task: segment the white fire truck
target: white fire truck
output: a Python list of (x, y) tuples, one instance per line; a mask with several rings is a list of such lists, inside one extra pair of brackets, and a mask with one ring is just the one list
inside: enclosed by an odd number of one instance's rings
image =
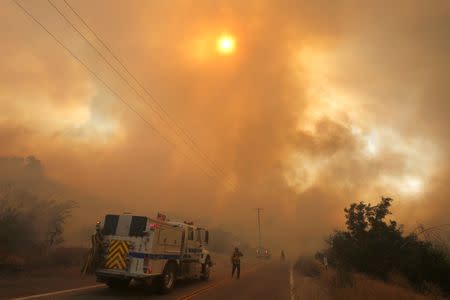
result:
[(128, 214), (114, 215), (109, 213), (99, 225), (98, 231), (100, 235), (98, 257), (95, 267), (95, 273), (99, 282), (103, 282), (113, 288), (128, 286), (131, 280), (146, 283), (156, 282), (163, 293), (171, 290), (178, 279), (199, 278), (205, 280), (209, 279), (212, 262), (207, 246), (209, 238), (209, 233), (207, 229), (194, 226), (192, 222), (173, 222), (166, 220), (165, 216), (158, 214), (158, 218), (154, 219), (147, 217)]

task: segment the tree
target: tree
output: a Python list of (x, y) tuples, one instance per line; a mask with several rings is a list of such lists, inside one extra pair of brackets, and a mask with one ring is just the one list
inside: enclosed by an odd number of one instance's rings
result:
[(25, 211), (23, 202), (19, 200), (17, 196), (25, 197), (29, 197), (30, 195), (22, 193), (18, 193), (15, 189), (13, 185), (8, 185), (1, 188), (0, 199), (0, 249), (2, 253), (16, 252), (21, 249), (25, 249), (33, 246), (34, 228), (35, 228), (32, 224), (29, 214)]
[(46, 204), (49, 206), (47, 210), (49, 213), (48, 225), (44, 245), (46, 248), (50, 248), (59, 244), (64, 241), (63, 236), (65, 223), (75, 205), (73, 202), (67, 201), (62, 201), (58, 202), (52, 201)]
[[(391, 213), (389, 209), (393, 200), (392, 198), (386, 198), (382, 197), (380, 202), (377, 206), (372, 206), (363, 202), (351, 204), (349, 208), (344, 209), (346, 218), (346, 222), (347, 228), (351, 234), (352, 237), (357, 238), (363, 238), (369, 231), (374, 230), (381, 230), (385, 228), (386, 224), (384, 220), (387, 215)], [(397, 228), (397, 224), (393, 221), (390, 221), (390, 225), (388, 226), (393, 226), (393, 230)]]
[(0, 188), (0, 249), (3, 252), (25, 252), (31, 250), (42, 249), (48, 249), (62, 242), (65, 222), (70, 215), (71, 210), (75, 207), (74, 203), (70, 201), (50, 199), (43, 199), (32, 192), (24, 189), (15, 188), (14, 186), (11, 185)]
[(328, 245), (327, 251), (331, 264), (338, 265), (342, 268), (352, 269), (384, 279), (393, 271), (403, 274), (417, 289), (423, 289), (429, 283), (437, 284), (445, 293), (450, 293), (450, 264), (448, 252), (445, 248), (438, 247), (427, 241), (421, 241), (415, 233), (403, 236), (402, 227), (392, 220), (386, 221), (386, 217), (391, 213), (390, 209), (393, 199), (382, 197), (380, 203), (374, 206), (363, 202), (355, 203), (344, 209), (346, 220), (347, 231), (336, 231), (329, 236), (326, 241)]

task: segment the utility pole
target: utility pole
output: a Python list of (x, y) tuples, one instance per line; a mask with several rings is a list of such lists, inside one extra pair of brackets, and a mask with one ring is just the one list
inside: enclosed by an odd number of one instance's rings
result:
[(264, 210), (261, 208), (256, 208), (257, 212), (258, 220), (258, 224), (259, 240), (259, 249), (263, 248), (262, 247), (261, 242), (261, 231), (260, 216), (260, 211)]

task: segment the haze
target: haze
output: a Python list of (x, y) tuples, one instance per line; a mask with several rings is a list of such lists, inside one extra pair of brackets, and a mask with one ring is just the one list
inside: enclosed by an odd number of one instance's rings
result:
[[(450, 3), (446, 1), (261, 1), (74, 1), (69, 2), (159, 103), (160, 107), (130, 78), (132, 85), (153, 105), (154, 111), (121, 79), (47, 1), (21, 1), (30, 12), (143, 117), (138, 116), (11, 1), (1, 1), (0, 9), (0, 157), (36, 156), (45, 167), (45, 176), (77, 192), (78, 207), (74, 212), (68, 231), (75, 233), (106, 213), (127, 211), (152, 216), (160, 211), (238, 233), (243, 241), (256, 242), (256, 207), (263, 207), (263, 238), (269, 246), (308, 250), (316, 248), (330, 231), (343, 225), (343, 208), (354, 201), (376, 202), (381, 195), (393, 197), (395, 217), (407, 226), (445, 223), (450, 215), (449, 190), (449, 131)], [(161, 106), (191, 138), (201, 153), (183, 142), (173, 123), (164, 122)], [(53, 1), (78, 26), (83, 26), (61, 1)], [(108, 53), (84, 27), (83, 32), (104, 53)], [(116, 62), (115, 67), (127, 76), (123, 68)]]

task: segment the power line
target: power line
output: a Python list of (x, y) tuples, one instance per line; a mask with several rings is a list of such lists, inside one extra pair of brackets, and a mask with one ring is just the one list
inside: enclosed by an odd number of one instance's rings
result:
[(259, 244), (258, 242), (259, 247), (259, 251), (261, 251), (262, 247), (262, 246), (261, 242), (262, 244), (261, 231), (260, 214), (260, 212), (264, 209), (262, 208), (256, 208), (257, 212), (258, 228), (258, 233), (259, 233), (258, 237), (260, 238), (258, 238)]
[[(139, 81), (129, 70), (126, 66), (120, 59), (95, 31), (87, 23), (73, 7), (65, 0), (63, 1), (66, 5), (77, 17), (82, 23), (104, 47), (134, 81), (150, 98), (163, 113), (166, 118), (163, 118), (160, 113), (151, 106), (146, 100), (117, 69), (113, 67), (103, 54), (87, 39), (65, 15), (49, 0), (48, 1), (53, 7), (84, 39), (102, 58), (127, 84), (143, 101), (144, 103), (148, 105), (153, 112), (158, 115), (161, 120), (166, 123), (185, 144), (194, 152), (199, 153), (202, 159), (205, 160), (216, 173), (221, 175), (226, 176), (225, 172), (212, 160), (202, 151), (191, 135), (176, 122), (164, 108), (161, 104)], [(174, 123), (174, 126), (170, 123)]]
[[(15, 4), (46, 32), (62, 47), (74, 58), (92, 75), (103, 85), (117, 98), (122, 102), (143, 121), (165, 141), (174, 150), (178, 150), (176, 145), (165, 136), (155, 127), (120, 95), (114, 90), (101, 78), (97, 74), (60, 40), (41, 22), (36, 18), (23, 6), (16, 0), (13, 0)], [(189, 160), (199, 167), (199, 169), (207, 175), (210, 179), (214, 180), (215, 178), (201, 167), (198, 163), (188, 156), (183, 152), (181, 152), (185, 158)], [(173, 152), (178, 153), (177, 151)]]
[[(65, 3), (71, 10), (81, 21), (95, 37), (109, 52), (112, 56), (122, 67), (126, 72), (138, 85), (152, 100), (158, 107), (166, 116), (170, 120), (175, 124), (176, 128), (180, 130), (184, 134), (185, 134), (194, 146), (203, 154), (203, 152), (199, 148), (195, 140), (186, 129), (185, 129), (176, 122), (164, 108), (158, 100), (153, 95), (148, 89), (143, 86), (140, 82), (129, 70), (126, 66), (120, 59), (112, 50), (103, 40), (89, 25), (67, 1), (63, 0)], [(203, 155), (208, 159), (209, 159), (206, 154)], [(210, 162), (214, 165), (214, 160)]]

